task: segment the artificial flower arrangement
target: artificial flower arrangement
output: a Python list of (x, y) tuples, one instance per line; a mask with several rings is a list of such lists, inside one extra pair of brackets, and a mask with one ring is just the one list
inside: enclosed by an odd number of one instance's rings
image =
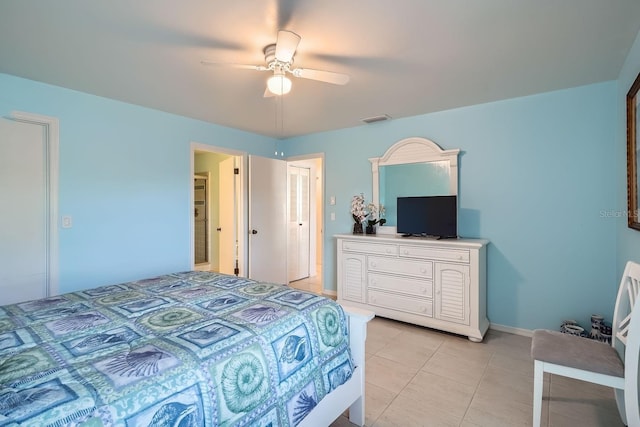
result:
[(351, 203), (351, 213), (353, 218), (355, 222), (353, 229), (353, 234), (362, 234), (363, 232), (362, 223), (365, 219), (367, 215), (365, 212), (365, 201), (364, 196), (362, 193), (359, 195), (353, 195)]
[(377, 206), (372, 203), (369, 203), (366, 208), (368, 212), (369, 219), (367, 221), (367, 227), (372, 227), (379, 223), (381, 226), (385, 224), (386, 220), (387, 219), (383, 218), (385, 211), (384, 206), (380, 205), (379, 210)]
[(384, 207), (380, 206), (379, 210), (376, 205), (372, 203), (366, 204), (364, 196), (361, 192), (361, 194), (352, 196), (351, 207), (351, 213), (355, 222), (353, 230), (354, 234), (363, 234), (363, 229), (362, 225), (365, 220), (367, 220), (367, 234), (374, 234), (375, 232), (374, 226), (377, 224), (383, 225), (386, 221), (382, 216), (384, 215)]

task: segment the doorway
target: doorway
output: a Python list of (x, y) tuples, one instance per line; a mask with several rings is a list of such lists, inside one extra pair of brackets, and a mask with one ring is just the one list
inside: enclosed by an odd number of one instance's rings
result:
[(290, 282), (309, 278), (310, 274), (310, 200), (311, 196), (310, 185), (310, 168), (297, 166), (289, 163), (287, 167), (288, 185), (288, 200), (287, 221), (288, 243), (288, 279)]
[(287, 158), (288, 171), (288, 213), (289, 217), (288, 236), (288, 264), (290, 286), (318, 293), (324, 293), (323, 267), (324, 215), (323, 205), (324, 195), (324, 156), (320, 153), (304, 156)]
[[(225, 163), (234, 171), (232, 184), (225, 184), (221, 188), (234, 188), (231, 202), (220, 202), (220, 205), (234, 206), (232, 218), (234, 222), (232, 244), (221, 243), (218, 251), (214, 245), (210, 253), (211, 270), (215, 270), (213, 263), (216, 258), (215, 252), (229, 254), (236, 266), (232, 272), (225, 271), (222, 267), (231, 263), (219, 263), (218, 269), (220, 273), (233, 274), (276, 283), (289, 283), (287, 265), (288, 258), (286, 221), (287, 199), (287, 163), (309, 169), (310, 193), (309, 274), (307, 278), (293, 283), (317, 293), (323, 293), (322, 263), (323, 255), (323, 231), (324, 217), (322, 202), (324, 198), (324, 155), (320, 154), (292, 158), (287, 161), (251, 156), (243, 152), (191, 142), (191, 174), (193, 178), (196, 171), (196, 162), (202, 154), (221, 155), (216, 163), (219, 173)], [(218, 196), (211, 192), (217, 188), (215, 167), (209, 173), (209, 208), (218, 202)], [(191, 259), (192, 269), (195, 264), (194, 241), (194, 219), (191, 211)], [(209, 215), (209, 232), (216, 234), (215, 208)], [(194, 198), (192, 180), (190, 205), (192, 210)], [(222, 174), (220, 180), (230, 174)]]
[[(205, 173), (196, 173), (194, 176), (194, 204), (193, 208), (194, 216), (194, 240), (195, 266), (196, 270), (200, 270), (209, 271), (211, 268), (210, 257), (210, 251), (209, 210), (208, 196), (209, 188), (209, 172)], [(198, 153), (195, 155), (199, 158)]]
[(192, 268), (198, 270), (211, 271), (227, 274), (246, 275), (243, 254), (245, 243), (240, 232), (244, 224), (241, 167), (243, 160), (242, 153), (197, 143), (191, 143), (192, 171), (193, 182), (191, 194), (191, 252)]

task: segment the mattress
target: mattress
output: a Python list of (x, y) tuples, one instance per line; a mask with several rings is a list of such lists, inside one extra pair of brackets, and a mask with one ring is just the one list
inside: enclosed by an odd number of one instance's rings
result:
[(206, 272), (183, 272), (143, 280), (86, 290), (0, 307), (0, 426), (19, 425), (138, 426), (142, 425), (165, 426), (296, 426), (322, 398), (350, 378), (354, 368), (349, 349), (345, 313), (335, 302), (321, 296), (280, 285)]

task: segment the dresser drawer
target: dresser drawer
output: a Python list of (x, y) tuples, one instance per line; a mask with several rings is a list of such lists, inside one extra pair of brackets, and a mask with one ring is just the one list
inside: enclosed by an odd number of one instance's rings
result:
[(433, 283), (431, 280), (392, 276), (374, 273), (368, 273), (368, 285), (369, 289), (377, 288), (375, 289), (387, 290), (414, 295), (417, 296), (431, 298), (433, 294)]
[(433, 259), (466, 263), (469, 263), (470, 258), (468, 250), (460, 249), (446, 249), (430, 247), (422, 247), (416, 246), (400, 245), (399, 250), (399, 255), (402, 257)]
[(342, 241), (342, 248), (344, 251), (359, 252), (373, 254), (383, 254), (397, 256), (398, 252), (398, 246), (394, 244), (374, 243), (363, 242), (355, 241)]
[(432, 317), (433, 313), (433, 301), (430, 299), (420, 299), (412, 297), (392, 294), (374, 290), (369, 290), (368, 295), (368, 300), (369, 304), (373, 305), (397, 310), (399, 311), (413, 313), (425, 316)]
[(429, 279), (433, 277), (433, 265), (431, 261), (408, 260), (404, 259), (369, 256), (367, 264), (368, 270), (408, 275)]

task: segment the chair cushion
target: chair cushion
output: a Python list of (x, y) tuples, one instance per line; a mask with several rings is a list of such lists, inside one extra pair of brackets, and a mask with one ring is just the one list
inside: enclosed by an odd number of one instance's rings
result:
[(611, 345), (585, 338), (549, 330), (534, 330), (532, 339), (531, 354), (533, 359), (560, 365), (622, 378), (624, 377), (624, 366), (617, 352)]

